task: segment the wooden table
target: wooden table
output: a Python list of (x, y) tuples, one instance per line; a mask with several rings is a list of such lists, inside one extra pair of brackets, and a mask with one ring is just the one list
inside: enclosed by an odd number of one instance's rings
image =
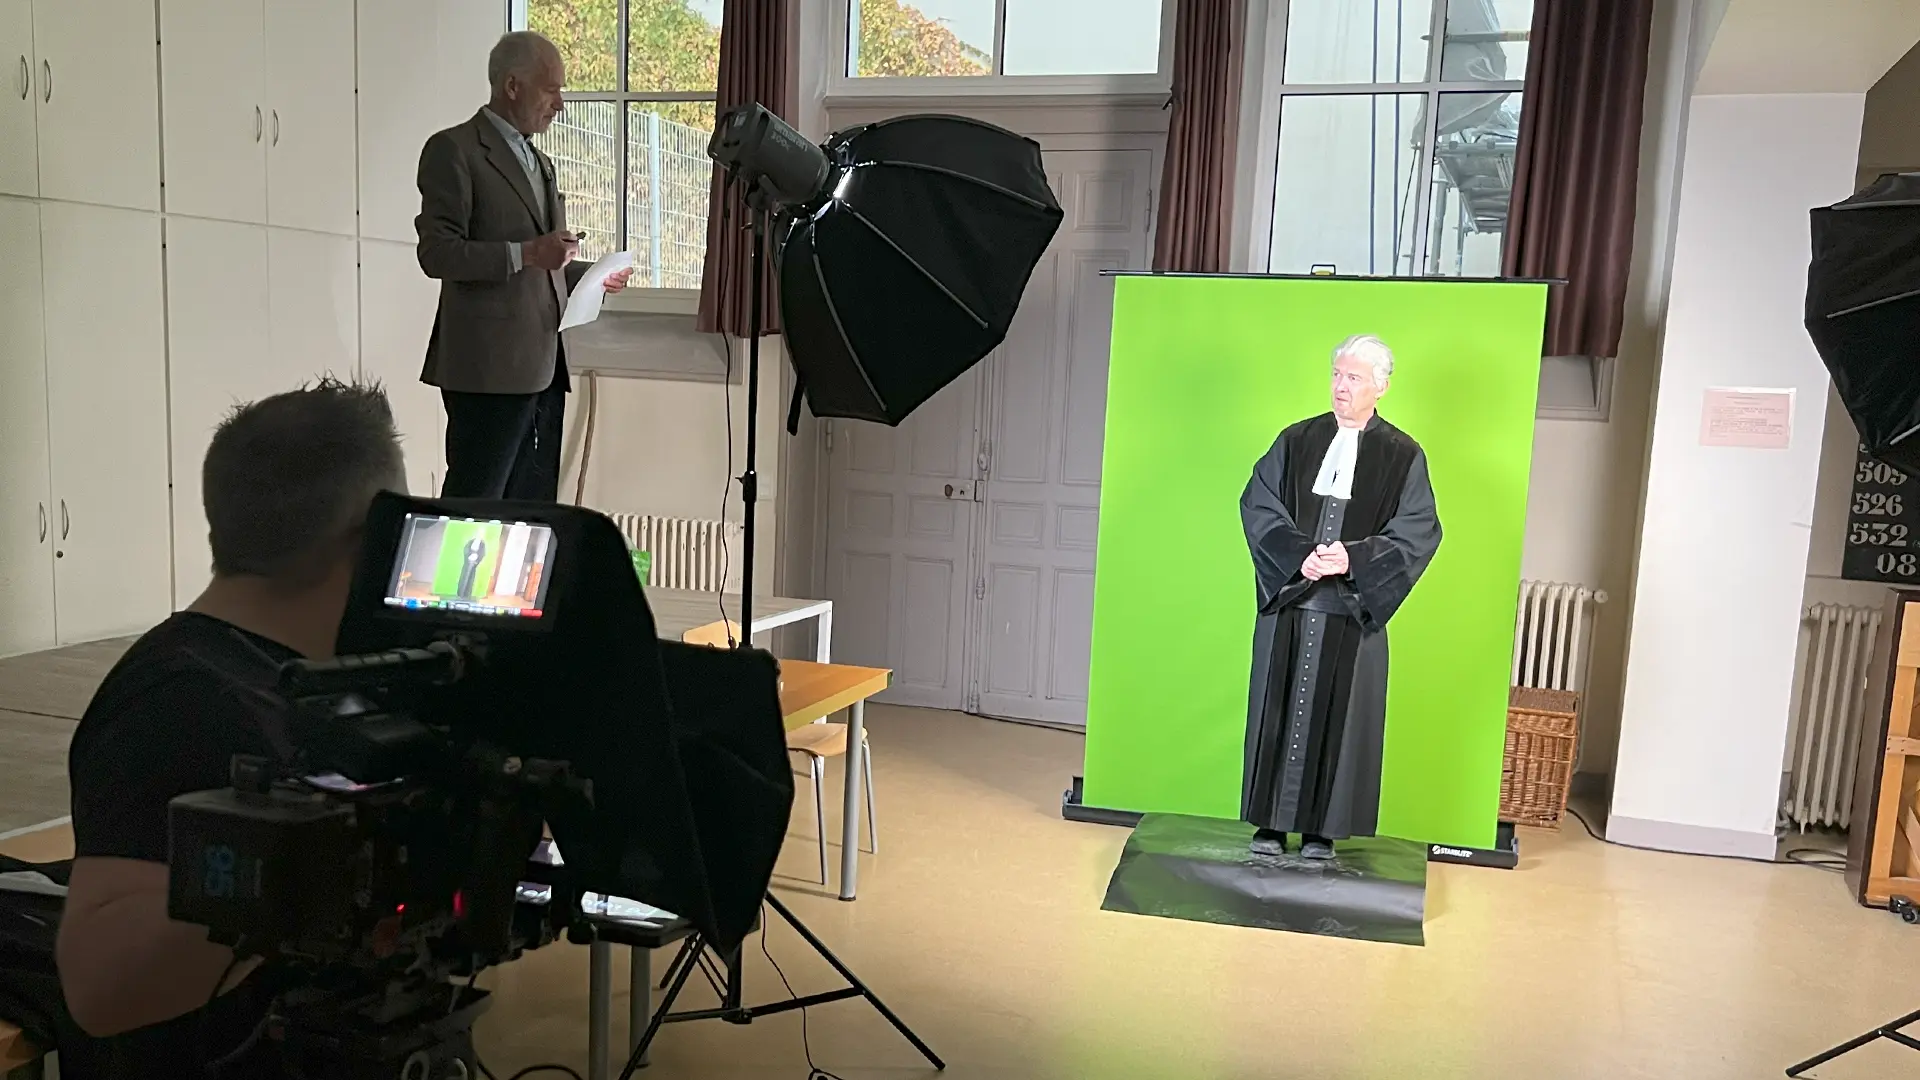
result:
[[(646, 597), (656, 622), (658, 637), (679, 642), (689, 630), (717, 621), (723, 616), (737, 621), (740, 611), (739, 594), (719, 594), (677, 589), (647, 588)], [(831, 660), (832, 601), (760, 596), (755, 599), (750, 636), (811, 619), (819, 622), (815, 661), (825, 664)]]
[[(73, 851), (73, 839), (69, 821), (63, 818), (26, 829), (0, 834), (0, 853), (29, 862), (50, 862), (71, 858)], [(20, 1077), (37, 1076), (36, 1068), (44, 1055), (41, 1049), (28, 1041), (17, 1027), (0, 1020), (0, 1077), (12, 1078), (18, 1069)]]

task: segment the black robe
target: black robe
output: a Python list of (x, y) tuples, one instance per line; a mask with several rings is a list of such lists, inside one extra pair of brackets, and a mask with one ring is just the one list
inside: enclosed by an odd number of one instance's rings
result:
[[(1373, 835), (1377, 824), (1388, 671), (1387, 626), (1440, 546), (1441, 530), (1424, 454), (1414, 440), (1376, 415), (1361, 432), (1350, 500), (1318, 496), (1311, 490), (1338, 425), (1331, 412), (1288, 427), (1256, 466), (1240, 502), (1243, 522), (1254, 566), (1258, 604), (1243, 775), (1242, 818), (1259, 827), (1337, 839)], [(1350, 573), (1312, 583), (1301, 574), (1301, 565), (1316, 546), (1336, 539), (1346, 545)]]

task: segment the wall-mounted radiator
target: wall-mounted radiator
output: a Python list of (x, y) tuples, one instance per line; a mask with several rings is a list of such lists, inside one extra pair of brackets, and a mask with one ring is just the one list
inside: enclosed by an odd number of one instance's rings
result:
[(1816, 603), (1804, 610), (1801, 631), (1800, 668), (1787, 767), (1789, 773), (1782, 815), (1783, 824), (1803, 830), (1815, 827), (1846, 828), (1850, 825), (1858, 743), (1867, 708), (1866, 692), (1874, 640), (1881, 622), (1881, 612), (1875, 608)]
[(621, 513), (609, 515), (633, 549), (647, 551), (651, 557), (651, 587), (714, 591), (737, 590), (741, 568), (741, 529), (737, 524), (707, 519), (675, 518), (644, 514)]
[(1513, 653), (1512, 686), (1573, 691), (1583, 691), (1591, 648), (1593, 622), (1599, 606), (1607, 602), (1607, 594), (1579, 584), (1526, 580), (1522, 582)]

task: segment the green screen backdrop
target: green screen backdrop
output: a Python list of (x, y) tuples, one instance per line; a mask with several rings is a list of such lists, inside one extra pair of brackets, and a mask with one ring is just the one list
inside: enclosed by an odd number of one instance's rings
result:
[(1095, 592), (1083, 803), (1091, 807), (1236, 818), (1239, 804), (1256, 595), (1237, 504), (1254, 464), (1286, 425), (1330, 410), (1331, 351), (1353, 334), (1376, 334), (1395, 351), (1395, 373), (1378, 410), (1426, 450), (1444, 536), (1438, 554), (1390, 625), (1390, 671), (1379, 832), (1422, 842), (1488, 848), (1494, 844), (1547, 286), (1525, 282), (1309, 278), (1121, 276), (1116, 283)]

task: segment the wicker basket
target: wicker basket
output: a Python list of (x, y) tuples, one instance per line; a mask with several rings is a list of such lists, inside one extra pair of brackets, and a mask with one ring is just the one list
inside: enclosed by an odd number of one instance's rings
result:
[(1500, 820), (1522, 825), (1558, 828), (1565, 810), (1577, 746), (1579, 695), (1574, 692), (1517, 687), (1510, 690), (1501, 793)]

